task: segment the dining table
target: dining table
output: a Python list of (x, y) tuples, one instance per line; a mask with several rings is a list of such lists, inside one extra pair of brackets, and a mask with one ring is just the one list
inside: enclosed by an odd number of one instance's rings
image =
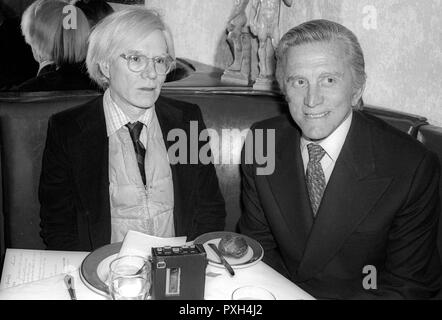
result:
[[(81, 276), (81, 264), (90, 252), (19, 249), (6, 249), (0, 285), (0, 300), (67, 300), (72, 299), (64, 280), (67, 274), (72, 276), (76, 296), (76, 300), (111, 300), (110, 296), (93, 290), (87, 284)], [(233, 277), (224, 267), (207, 264), (205, 275), (204, 300), (231, 300), (233, 292), (240, 287), (251, 286), (263, 288), (271, 292), (276, 300), (314, 300), (315, 298), (262, 261), (258, 262), (245, 268), (237, 268)]]

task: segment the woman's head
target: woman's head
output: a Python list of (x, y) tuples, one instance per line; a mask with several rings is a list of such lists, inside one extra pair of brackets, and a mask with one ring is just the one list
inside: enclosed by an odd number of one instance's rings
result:
[[(87, 51), (87, 38), (90, 31), (89, 24), (85, 15), (81, 10), (77, 10), (66, 2), (59, 0), (37, 0), (30, 5), (25, 11), (22, 16), (21, 27), (25, 40), (31, 47), (33, 51), (35, 59), (39, 62), (46, 60), (52, 60), (58, 65), (62, 65), (66, 63), (74, 63), (84, 61)], [(74, 22), (69, 20), (75, 19)]]
[(172, 36), (158, 14), (153, 11), (140, 7), (135, 7), (118, 11), (106, 17), (95, 26), (89, 38), (89, 47), (86, 62), (90, 77), (98, 83), (103, 88), (109, 87), (113, 98), (122, 105), (128, 105), (140, 108), (147, 108), (152, 106), (158, 98), (161, 88), (165, 80), (167, 72), (173, 67), (175, 57)]

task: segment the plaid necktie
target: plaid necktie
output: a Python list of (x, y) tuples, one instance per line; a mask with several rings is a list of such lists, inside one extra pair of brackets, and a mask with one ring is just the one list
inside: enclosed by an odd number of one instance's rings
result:
[(307, 167), (306, 175), (307, 185), (310, 200), (313, 211), (314, 216), (316, 216), (317, 211), (321, 202), (321, 201), (326, 184), (325, 177), (320, 161), (325, 154), (325, 150), (318, 144), (311, 143), (307, 145), (309, 156), (309, 161)]
[(146, 185), (145, 169), (144, 164), (145, 155), (146, 151), (145, 148), (139, 139), (143, 126), (143, 123), (139, 122), (134, 123), (130, 123), (126, 124), (126, 127), (128, 127), (130, 135), (131, 136), (135, 151), (138, 165), (142, 179), (144, 185)]

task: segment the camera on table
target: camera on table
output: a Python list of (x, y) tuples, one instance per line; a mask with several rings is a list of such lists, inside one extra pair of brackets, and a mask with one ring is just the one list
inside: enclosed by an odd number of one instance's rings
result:
[(152, 270), (152, 299), (157, 300), (175, 299), (204, 300), (205, 276), (205, 272), (207, 264), (206, 253), (203, 246), (199, 244), (188, 246), (176, 246), (172, 247), (168, 246), (152, 248), (151, 262)]

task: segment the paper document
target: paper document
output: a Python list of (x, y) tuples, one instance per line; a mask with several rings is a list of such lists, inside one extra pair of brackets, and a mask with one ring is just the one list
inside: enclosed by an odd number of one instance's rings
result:
[(127, 233), (123, 241), (123, 243), (118, 256), (127, 255), (138, 255), (142, 256), (146, 258), (151, 254), (151, 248), (155, 247), (170, 246), (181, 246), (187, 243), (186, 242), (187, 236), (179, 237), (165, 238), (157, 237), (149, 235), (135, 231), (130, 230)]
[(71, 272), (79, 268), (83, 260), (89, 252), (77, 252), (61, 251), (39, 250), (14, 249), (7, 248), (6, 252), (0, 285), (0, 289), (8, 288), (33, 281), (49, 278), (59, 274)]

